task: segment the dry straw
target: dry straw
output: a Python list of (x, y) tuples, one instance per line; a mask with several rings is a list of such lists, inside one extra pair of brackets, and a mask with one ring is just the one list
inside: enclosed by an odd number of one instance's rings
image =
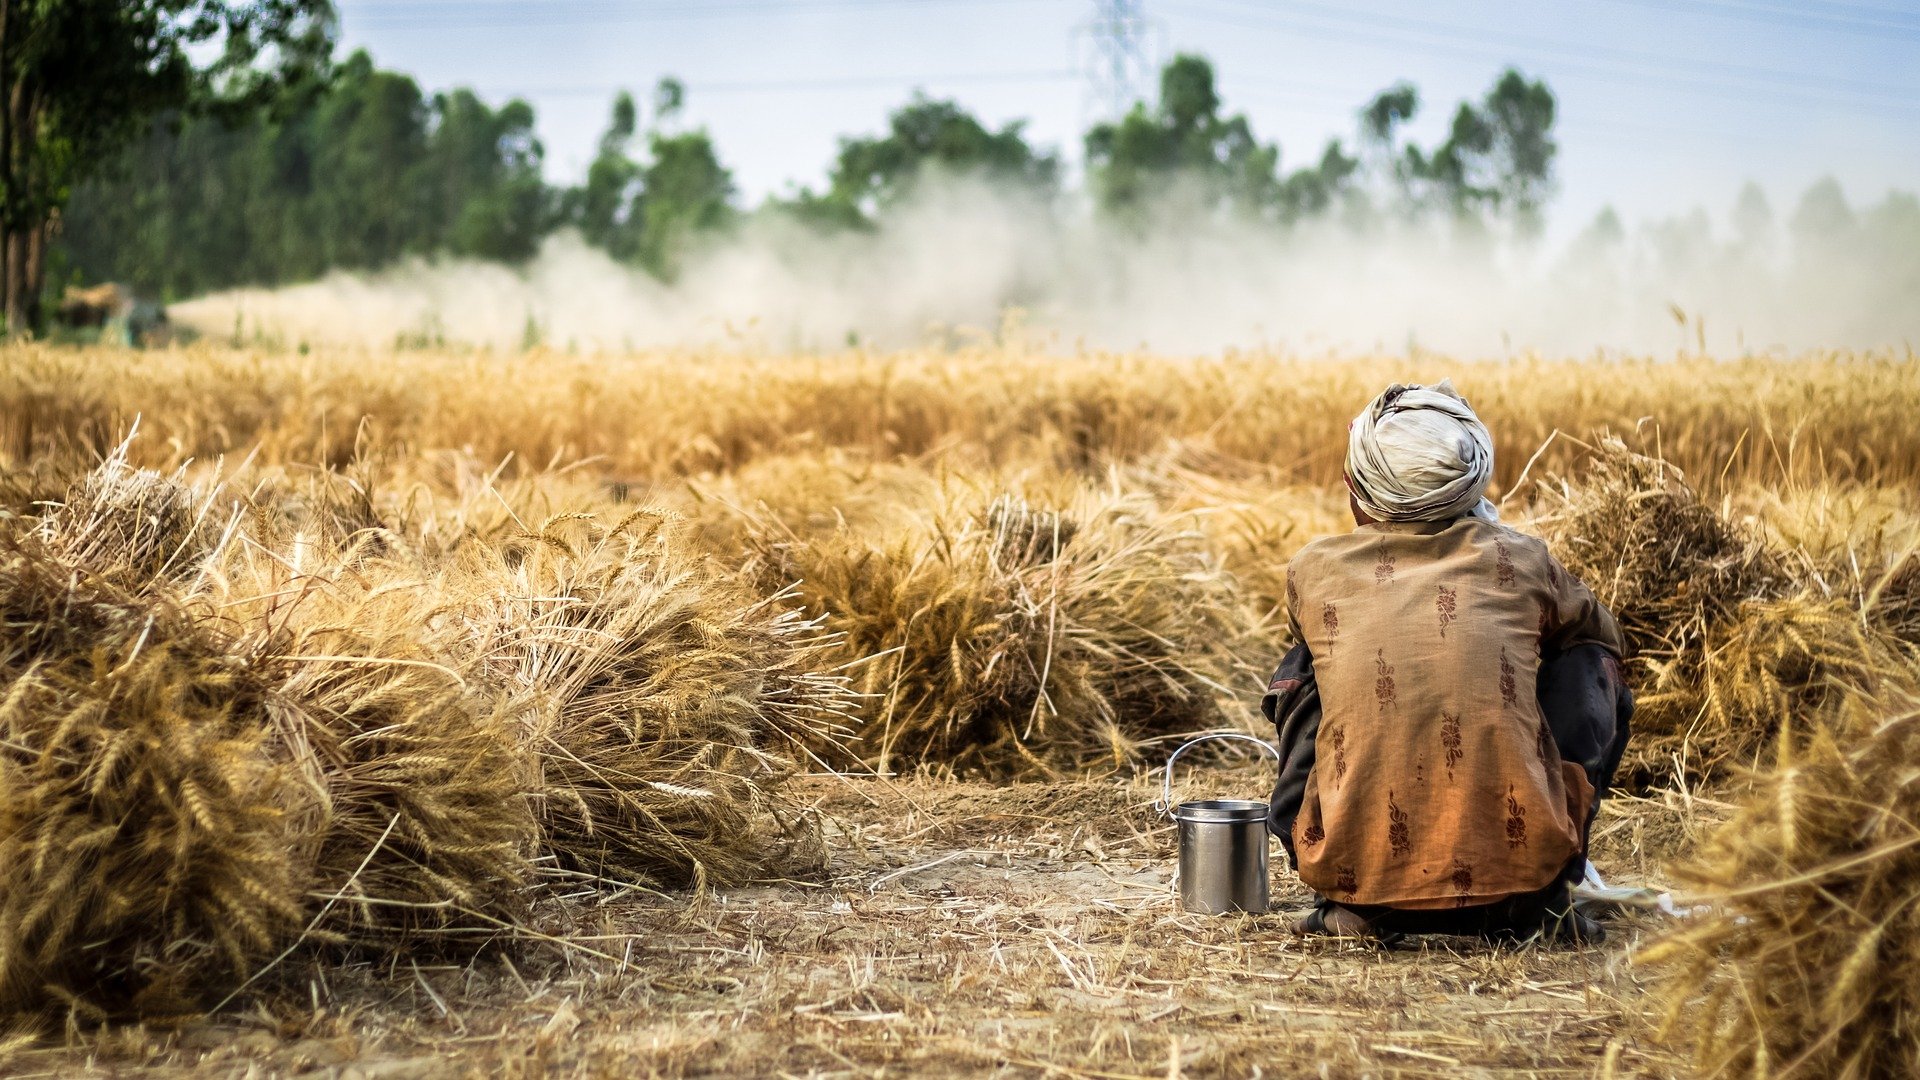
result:
[(8, 628), (0, 649), (0, 862), (7, 870), (0, 896), (0, 1012), (70, 1013), (95, 1019), (128, 1013), (159, 1017), (192, 1008), (205, 987), (238, 979), (298, 923), (308, 876), (297, 851), (288, 767), (271, 752), (272, 732), (262, 721), (269, 685), (171, 602), (134, 593), (90, 569), (58, 559), (36, 539), (10, 533), (0, 540), (0, 617)]
[(1781, 729), (1775, 765), (1756, 778), (1737, 815), (1706, 840), (1687, 872), (1713, 910), (1643, 953), (1641, 960), (1667, 968), (1667, 1034), (1693, 1044), (1703, 1074), (1750, 1077), (1891, 1078), (1912, 1076), (1920, 1059), (1920, 776), (1920, 712), (1910, 694), (1889, 714), (1863, 699), (1841, 720), (1804, 729)]
[(185, 465), (170, 473), (134, 467), (127, 458), (135, 436), (131, 432), (111, 453), (69, 487), (60, 501), (44, 507), (36, 531), (53, 554), (71, 563), (108, 571), (145, 586), (160, 582), (179, 583), (197, 572), (219, 544), (219, 524), (209, 520), (214, 498), (199, 493), (187, 483)]
[(487, 553), (458, 580), (458, 609), (482, 678), (517, 701), (518, 737), (531, 759), (541, 841), (562, 871), (653, 885), (737, 884), (765, 869), (783, 839), (807, 838), (798, 818), (774, 794), (808, 746), (831, 740), (849, 706), (846, 679), (820, 669), (831, 639), (777, 595), (760, 599), (682, 550), (662, 513), (641, 511), (607, 529), (582, 516), (551, 521), (521, 541)]
[(1230, 723), (1219, 699), (1231, 693), (1231, 648), (1242, 636), (1236, 589), (1189, 519), (1160, 512), (1150, 500), (1089, 488), (1057, 508), (1036, 506), (1009, 494), (980, 502), (966, 491), (950, 492), (910, 529), (880, 537), (847, 525), (808, 537), (768, 522), (757, 537), (756, 571), (764, 581), (799, 581), (807, 606), (845, 636), (840, 649), (865, 695), (852, 748), (864, 762), (883, 771), (924, 766), (943, 772), (1051, 776), (1123, 768), (1141, 760), (1149, 741)]
[(422, 616), (433, 595), (424, 583), (395, 579), (373, 587), (344, 576), (308, 593), (276, 652), (262, 663), (279, 675), (274, 700), (285, 726), (298, 734), (298, 759), (310, 783), (322, 791), (324, 811), (313, 841), (314, 899), (328, 907), (329, 918), (315, 928), (337, 942), (367, 945), (371, 934), (492, 928), (517, 917), (523, 906), (522, 886), (529, 882), (536, 834), (529, 799), (532, 770), (519, 749), (509, 704), (477, 694), (448, 662), (435, 629)]
[[(707, 886), (780, 872), (779, 860), (818, 842), (805, 819), (777, 794), (806, 747), (826, 743), (851, 702), (846, 677), (825, 669), (830, 638), (781, 595), (752, 595), (737, 578), (674, 545), (657, 515), (636, 515), (612, 530), (569, 518), (507, 545), (470, 544), (465, 566), (422, 577), (422, 555), (383, 523), (364, 488), (310, 485), (296, 513), (283, 503), (197, 547), (199, 494), (176, 477), (130, 471), (121, 452), (84, 478), (45, 517), (0, 519), (0, 612), (10, 629), (0, 653), (0, 852), (11, 872), (0, 888), (0, 1012), (158, 1018), (226, 999), (298, 948), (416, 954), (481, 941), (524, 926), (529, 886), (554, 879)], [(175, 553), (192, 550), (190, 576)]]
[(1750, 528), (1700, 499), (1671, 462), (1634, 452), (1611, 437), (1597, 446), (1576, 478), (1549, 487), (1551, 503), (1539, 523), (1562, 558), (1618, 616), (1631, 653), (1632, 681), (1638, 694), (1635, 735), (1626, 764), (1644, 782), (1713, 774), (1730, 764), (1752, 763), (1772, 733), (1793, 718), (1814, 715), (1836, 704), (1836, 687), (1872, 672), (1891, 655), (1891, 642), (1862, 619), (1856, 600), (1830, 594), (1821, 581)]
[[(1206, 361), (934, 353), (690, 364), (684, 358), (450, 357), (276, 360), (210, 351), (121, 356), (22, 350), (0, 378), (8, 450), (42, 456), (0, 485), (12, 513), (0, 520), (0, 782), (0, 1011), (164, 1014), (230, 991), (297, 942), (332, 957), (339, 943), (400, 954), (520, 920), (529, 885), (719, 885), (777, 873), (789, 841), (808, 837), (782, 783), (807, 762), (1039, 778), (1130, 768), (1184, 732), (1236, 725), (1251, 714), (1251, 678), (1282, 644), (1266, 629), (1290, 550), (1338, 519), (1339, 426), (1403, 361), (1318, 365), (1251, 356)], [(1748, 922), (1712, 921), (1679, 953), (1728, 963), (1695, 969), (1712, 1061), (1837, 1072), (1856, 1054), (1864, 1076), (1912, 1051), (1908, 879), (1908, 723), (1841, 727), (1842, 685), (1870, 680), (1913, 635), (1920, 577), (1907, 553), (1843, 575), (1841, 552), (1798, 552), (1697, 495), (1671, 464), (1607, 443), (1554, 491), (1545, 525), (1558, 550), (1620, 614), (1637, 651), (1639, 779), (1726, 773), (1787, 733), (1815, 731), (1757, 796), (1745, 828), (1710, 851), (1708, 878)], [(1559, 394), (1566, 368), (1416, 364), (1455, 374), (1499, 433), (1509, 471), (1551, 430), (1621, 426), (1658, 409), (1670, 458), (1723, 485), (1773, 477), (1748, 427), (1818, 431), (1848, 457), (1797, 456), (1787, 469), (1894, 485), (1913, 477), (1913, 366), (1879, 362), (1612, 367), (1587, 395)], [(165, 427), (158, 454), (255, 449), (251, 512), (238, 518), (168, 458), (136, 462), (127, 447), (51, 501), (47, 451), (86, 446), (135, 408)], [(691, 529), (608, 505), (705, 469), (702, 519)], [(523, 466), (599, 455), (566, 473)], [(1557, 442), (1541, 469), (1573, 466)]]

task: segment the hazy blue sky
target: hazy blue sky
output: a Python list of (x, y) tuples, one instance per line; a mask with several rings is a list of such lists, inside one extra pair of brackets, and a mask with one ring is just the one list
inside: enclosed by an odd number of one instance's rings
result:
[[(1554, 231), (1564, 235), (1612, 203), (1630, 223), (1706, 206), (1720, 222), (1744, 180), (1759, 180), (1782, 216), (1812, 180), (1832, 172), (1856, 203), (1879, 199), (1888, 188), (1920, 189), (1920, 4), (1885, 0), (1639, 0), (1415, 2), (1411, 0), (1142, 0), (1153, 58), (1194, 50), (1214, 60), (1228, 109), (1248, 113), (1260, 138), (1281, 142), (1283, 165), (1315, 158), (1328, 136), (1352, 136), (1355, 110), (1374, 92), (1404, 77), (1423, 93), (1420, 141), (1434, 142), (1456, 100), (1480, 94), (1505, 64), (1547, 79), (1559, 98), (1561, 151)], [(519, 95), (535, 104), (553, 178), (570, 180), (583, 172), (616, 87), (645, 93), (661, 75), (678, 75), (688, 86), (687, 120), (711, 130), (746, 199), (821, 180), (840, 134), (874, 131), (914, 89), (957, 99), (992, 124), (1026, 117), (1031, 135), (1077, 162), (1079, 133), (1101, 113), (1087, 88), (1094, 0), (341, 0), (343, 42), (371, 50), (380, 64), (412, 72), (429, 89), (469, 84), (491, 98)]]

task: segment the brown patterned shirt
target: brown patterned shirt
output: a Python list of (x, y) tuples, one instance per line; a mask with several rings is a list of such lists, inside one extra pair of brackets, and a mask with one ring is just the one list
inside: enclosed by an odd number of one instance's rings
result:
[(1581, 827), (1593, 793), (1581, 768), (1560, 761), (1534, 691), (1543, 642), (1558, 649), (1596, 642), (1619, 654), (1623, 646), (1616, 622), (1586, 587), (1553, 558), (1542, 541), (1475, 518), (1442, 522), (1379, 523), (1311, 543), (1289, 565), (1290, 623), (1312, 654), (1323, 709), (1317, 760), (1294, 831), (1301, 880), (1337, 902), (1409, 908), (1479, 905), (1547, 886), (1581, 847)]

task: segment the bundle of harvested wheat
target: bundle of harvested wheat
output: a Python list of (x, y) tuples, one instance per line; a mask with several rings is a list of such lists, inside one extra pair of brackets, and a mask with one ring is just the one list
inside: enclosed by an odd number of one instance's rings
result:
[(935, 507), (918, 529), (880, 541), (849, 527), (807, 538), (762, 534), (757, 572), (768, 580), (799, 580), (809, 608), (846, 636), (841, 649), (866, 696), (854, 749), (864, 761), (882, 769), (923, 764), (941, 771), (1052, 775), (1122, 767), (1138, 759), (1144, 740), (1220, 725), (1231, 647), (1245, 633), (1237, 592), (1188, 521), (1159, 512), (1148, 500), (1089, 490), (1061, 509), (1038, 508), (1009, 495), (973, 510), (964, 502)]
[(60, 503), (49, 508), (39, 521), (38, 534), (55, 554), (72, 563), (126, 574), (138, 582), (177, 581), (191, 576), (202, 566), (218, 542), (218, 524), (207, 520), (215, 500), (196, 492), (186, 481), (184, 466), (170, 474), (135, 467), (126, 459), (134, 436), (130, 434), (112, 453), (68, 489)]
[(1896, 640), (1905, 644), (1910, 651), (1920, 652), (1920, 554), (1908, 552), (1898, 557), (1871, 583), (1863, 605), (1872, 623), (1883, 629)]
[(1686, 871), (1713, 908), (1642, 953), (1642, 961), (1667, 966), (1667, 1033), (1691, 1041), (1704, 1075), (1875, 1078), (1911, 1077), (1920, 1058), (1920, 787), (1913, 772), (1920, 755), (1920, 714), (1909, 697), (1892, 718), (1862, 702), (1857, 715), (1803, 733), (1782, 729), (1775, 765), (1756, 778), (1737, 815), (1708, 838)]
[(0, 931), (0, 1012), (69, 1012), (94, 1019), (131, 1012), (153, 1017), (191, 1008), (203, 994), (234, 982), (297, 927), (308, 876), (294, 822), (302, 816), (302, 787), (271, 751), (272, 732), (265, 719), (269, 687), (218, 639), (161, 597), (135, 594), (106, 576), (59, 558), (34, 537), (0, 536), (0, 713)]
[(520, 737), (538, 763), (533, 786), (543, 842), (566, 871), (627, 881), (697, 886), (737, 883), (763, 871), (791, 818), (776, 794), (804, 747), (828, 739), (848, 706), (846, 680), (821, 669), (828, 638), (781, 597), (755, 598), (677, 547), (661, 513), (633, 514), (610, 530), (577, 515), (549, 522), (522, 543), (489, 553), (461, 579), (461, 610), (479, 665), (495, 684), (522, 700)]
[(1886, 642), (1863, 621), (1851, 601), (1826, 595), (1818, 580), (1793, 573), (1791, 561), (1699, 499), (1672, 465), (1633, 452), (1614, 438), (1598, 446), (1577, 482), (1562, 481), (1550, 490), (1557, 503), (1538, 521), (1570, 568), (1582, 577), (1618, 617), (1631, 649), (1631, 673), (1640, 701), (1626, 766), (1644, 781), (1666, 777), (1676, 769), (1694, 775), (1708, 775), (1731, 761), (1751, 760), (1781, 723), (1832, 705), (1835, 686), (1874, 668), (1885, 659)]
[[(1701, 684), (1690, 692), (1702, 700), (1688, 736), (1692, 745), (1720, 755), (1703, 761), (1709, 769), (1728, 754), (1753, 755), (1776, 727), (1823, 716), (1841, 703), (1848, 688), (1867, 682), (1895, 656), (1883, 637), (1864, 624), (1857, 609), (1845, 601), (1824, 598), (1809, 589), (1778, 600), (1748, 600), (1721, 622), (1709, 626), (1703, 646), (1704, 656), (1695, 669)], [(1653, 705), (1662, 704), (1677, 692), (1667, 687), (1647, 699)]]
[(1775, 598), (1792, 589), (1777, 557), (1761, 542), (1700, 499), (1677, 468), (1664, 460), (1635, 453), (1617, 438), (1604, 438), (1574, 480), (1562, 479), (1546, 488), (1552, 502), (1537, 522), (1554, 542), (1557, 554), (1614, 610), (1634, 652), (1650, 660), (1675, 656), (1698, 644), (1708, 622), (1725, 616), (1744, 600)]
[(1836, 596), (1846, 597), (1866, 626), (1912, 652), (1920, 651), (1920, 507), (1910, 489), (1816, 483), (1776, 489), (1742, 490), (1736, 499), (1797, 576)]
[(1192, 446), (1176, 445), (1126, 473), (1128, 482), (1150, 492), (1171, 511), (1190, 513), (1229, 572), (1239, 582), (1268, 641), (1276, 644), (1286, 638), (1286, 569), (1293, 556), (1315, 537), (1343, 532), (1353, 527), (1344, 486), (1303, 485), (1289, 469), (1229, 459)]
[(485, 699), (452, 665), (427, 612), (434, 601), (429, 585), (395, 574), (376, 586), (364, 582), (381, 576), (377, 566), (308, 586), (284, 618), (290, 625), (258, 659), (278, 676), (272, 704), (284, 728), (297, 734), (299, 759), (308, 781), (323, 795), (323, 815), (313, 835), (314, 897), (328, 916), (316, 928), (332, 940), (364, 943), (371, 933), (454, 932), (498, 927), (520, 913), (522, 888), (531, 878), (536, 833), (527, 790), (534, 772), (515, 734), (510, 701)]

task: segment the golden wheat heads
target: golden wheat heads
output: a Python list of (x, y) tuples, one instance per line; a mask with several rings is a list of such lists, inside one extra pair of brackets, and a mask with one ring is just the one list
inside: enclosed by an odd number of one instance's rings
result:
[(866, 764), (883, 769), (926, 766), (942, 772), (1053, 776), (1124, 768), (1141, 758), (1144, 744), (1155, 738), (1227, 724), (1219, 699), (1231, 693), (1232, 647), (1243, 635), (1233, 620), (1239, 606), (1233, 585), (1190, 520), (1160, 512), (1149, 499), (1090, 487), (1051, 508), (1007, 492), (982, 499), (964, 489), (938, 492), (916, 525), (892, 535), (873, 535), (851, 524), (803, 536), (772, 522), (752, 537), (752, 570), (764, 582), (797, 582), (810, 610), (843, 636), (839, 646), (863, 696), (852, 749)]
[(752, 877), (780, 832), (774, 788), (793, 771), (804, 748), (830, 737), (847, 706), (846, 680), (816, 670), (829, 638), (776, 597), (758, 600), (684, 550), (662, 514), (642, 511), (608, 528), (586, 518), (561, 518), (472, 566), (459, 578), (460, 612), (479, 672), (517, 702), (518, 738), (538, 770), (534, 785), (543, 844), (569, 872), (651, 884), (733, 884)]
[(1670, 462), (1635, 452), (1612, 437), (1601, 441), (1575, 478), (1559, 481), (1540, 524), (1559, 554), (1619, 618), (1632, 655), (1629, 662), (1638, 698), (1634, 736), (1625, 765), (1643, 782), (1662, 781), (1678, 771), (1695, 777), (1714, 775), (1729, 764), (1752, 763), (1781, 724), (1815, 714), (1838, 700), (1838, 690), (1874, 676), (1898, 651), (1893, 637), (1869, 624), (1856, 599), (1837, 595), (1754, 529), (1728, 520), (1726, 513), (1702, 500)]
[(68, 1011), (97, 1018), (129, 1012), (158, 1016), (193, 1008), (203, 987), (237, 978), (296, 927), (308, 878), (289, 825), (298, 814), (285, 764), (269, 751), (270, 731), (260, 720), (270, 687), (174, 605), (133, 594), (86, 569), (55, 558), (33, 538), (0, 537), (0, 616), (8, 627), (0, 658), (0, 855), (8, 869), (0, 893), (0, 1012)]
[(1643, 953), (1641, 961), (1665, 966), (1668, 1034), (1692, 1044), (1704, 1074), (1747, 1077), (1833, 1077), (1863, 1080), (1912, 1076), (1920, 1051), (1920, 821), (1920, 712), (1905, 691), (1889, 707), (1860, 698), (1842, 719), (1780, 732), (1776, 762), (1757, 777), (1734, 819), (1715, 832), (1689, 864), (1688, 876), (1712, 909)]

